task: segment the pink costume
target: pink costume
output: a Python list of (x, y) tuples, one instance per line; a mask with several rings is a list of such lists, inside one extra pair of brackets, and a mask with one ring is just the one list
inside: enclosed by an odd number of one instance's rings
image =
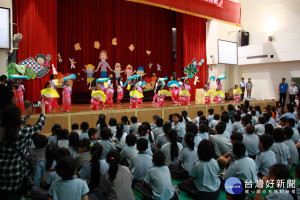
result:
[(217, 89), (219, 89), (219, 91), (222, 91), (222, 85), (221, 80), (220, 82), (216, 82), (217, 84)]
[(46, 113), (51, 113), (53, 100), (55, 99), (52, 98), (44, 98), (43, 102), (45, 105), (45, 109)]
[(176, 103), (178, 101), (177, 88), (175, 87), (171, 87), (169, 88), (171, 95), (171, 97), (174, 103)]
[(106, 101), (109, 106), (113, 106), (113, 98), (114, 90), (112, 88), (108, 88), (106, 92)]
[(124, 96), (123, 87), (120, 85), (118, 85), (117, 88), (117, 100), (116, 98), (117, 102), (121, 103), (121, 99), (122, 100)]
[[(58, 99), (56, 98), (54, 98), (52, 104), (52, 108), (54, 109), (59, 107), (58, 103)], [(54, 79), (50, 81), (50, 85), (52, 89), (56, 90), (57, 85), (55, 80)]]
[[(138, 98), (137, 100), (138, 104), (142, 104), (143, 100), (142, 98)], [(142, 94), (143, 94), (143, 90), (140, 86), (137, 90), (139, 92)]]
[(235, 94), (234, 97), (235, 101), (238, 102), (240, 101), (241, 97), (239, 94)]
[(131, 105), (129, 108), (137, 108), (138, 103), (137, 99), (133, 98), (132, 97), (130, 101)]
[(179, 105), (188, 105), (190, 101), (190, 97), (188, 96), (182, 96), (180, 97), (181, 101), (181, 104)]
[(24, 108), (24, 103), (23, 90), (23, 86), (22, 88), (20, 84), (18, 88), (18, 90), (17, 88), (14, 92), (14, 98), (16, 106), (18, 106), (21, 110), (22, 111), (26, 110)]
[(66, 111), (70, 111), (71, 109), (71, 87), (69, 86), (64, 86), (63, 93), (62, 92), (63, 98), (63, 110)]
[(164, 105), (164, 97), (163, 97), (159, 95), (157, 98), (157, 102), (155, 106), (156, 107), (163, 107)]
[(100, 101), (94, 98), (91, 98), (91, 110), (99, 110), (99, 107)]
[(205, 104), (210, 104), (211, 103), (211, 99), (210, 96), (206, 96), (205, 99)]
[(222, 98), (219, 96), (215, 96), (213, 100), (214, 103), (221, 103)]

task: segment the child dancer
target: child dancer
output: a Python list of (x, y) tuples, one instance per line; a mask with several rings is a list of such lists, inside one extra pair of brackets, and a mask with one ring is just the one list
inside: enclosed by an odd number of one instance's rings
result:
[(173, 101), (173, 102), (177, 104), (178, 102), (177, 88), (180, 86), (178, 82), (173, 80), (173, 75), (172, 77), (171, 75), (170, 80), (167, 85), (169, 87), (169, 91), (170, 91), (172, 96), (171, 97)]
[(20, 81), (18, 85), (15, 86), (14, 95), (14, 99), (16, 106), (17, 106), (22, 110), (20, 111), (24, 111), (25, 110), (24, 105), (24, 98), (23, 93), (25, 90), (25, 89), (21, 81)]
[[(136, 85), (136, 89), (139, 93), (143, 94), (143, 89), (141, 85), (142, 84), (141, 77), (140, 77), (137, 82)], [(142, 98), (138, 98), (138, 100), (137, 98), (138, 104), (142, 104), (143, 100)]]
[(163, 107), (164, 105), (164, 94), (159, 94), (159, 93), (162, 89), (162, 85), (159, 85), (157, 88), (157, 93), (158, 97), (157, 98), (157, 102), (155, 106), (156, 107)]
[(123, 87), (123, 78), (121, 77), (116, 81), (117, 87), (117, 99), (116, 99), (118, 103), (121, 103), (121, 99), (122, 100), (124, 96)]
[(109, 106), (113, 106), (113, 96), (114, 92), (113, 88), (113, 84), (109, 84), (107, 89), (106, 92), (106, 101)]
[[(44, 96), (43, 95), (43, 99), (42, 101), (45, 105), (45, 109), (46, 113), (51, 113), (52, 108), (53, 98), (48, 98)], [(47, 88), (51, 88), (50, 83), (51, 82), (47, 82), (45, 85), (45, 89)]]
[[(99, 106), (101, 102), (102, 108), (103, 110), (105, 106), (104, 107), (104, 102), (100, 100), (100, 97), (98, 96), (92, 96), (91, 100), (91, 110), (99, 110)], [(93, 92), (100, 92), (98, 93), (102, 92), (103, 93), (102, 97), (103, 96), (102, 98), (104, 98), (105, 94), (100, 90), (100, 86), (98, 84), (97, 89), (97, 91), (92, 91), (92, 95), (93, 95)]]
[(158, 79), (157, 78), (154, 86), (154, 95), (152, 103), (155, 104), (158, 97), (158, 90), (159, 92), (158, 88), (157, 90), (158, 86), (162, 83), (158, 81), (160, 80)]
[(211, 95), (214, 93), (205, 86), (204, 88), (205, 92), (205, 104), (210, 104), (211, 102)]
[(214, 95), (214, 97), (213, 102), (219, 104), (217, 103), (221, 103), (222, 99), (222, 95), (224, 97), (225, 96), (221, 90), (220, 92), (218, 88), (217, 87), (217, 91)]
[(65, 81), (65, 85), (62, 87), (64, 87), (63, 91), (62, 95), (63, 93), (63, 109), (61, 110), (69, 112), (71, 108), (71, 95), (72, 91), (70, 86), (69, 85), (69, 81)]
[(130, 109), (133, 108), (137, 108), (138, 103), (138, 99), (135, 95), (131, 95), (135, 92), (137, 92), (135, 85), (132, 85), (130, 89), (131, 89), (130, 94), (130, 100), (131, 106), (129, 107)]
[(190, 95), (188, 91), (185, 90), (185, 86), (183, 84), (181, 87), (180, 97), (181, 103), (180, 105), (190, 105), (190, 98), (189, 94)]
[(241, 98), (241, 96), (240, 96), (242, 92), (242, 90), (237, 86), (239, 85), (235, 85), (234, 96), (234, 100), (237, 102), (239, 102)]
[[(55, 76), (53, 73), (50, 77), (51, 81), (50, 79), (50, 88), (54, 89), (55, 90), (56, 90), (57, 84), (56, 80), (55, 79), (54, 80)], [(52, 108), (54, 109), (59, 107), (57, 98), (54, 98), (52, 104)]]

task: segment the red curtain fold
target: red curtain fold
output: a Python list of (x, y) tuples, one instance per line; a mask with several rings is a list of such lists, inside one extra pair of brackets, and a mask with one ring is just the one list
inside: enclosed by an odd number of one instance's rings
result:
[[(19, 62), (29, 57), (35, 57), (36, 54), (43, 54), (47, 55), (49, 53), (52, 57), (51, 63), (56, 65), (57, 59), (57, 0), (13, 0), (13, 16), (14, 14), (13, 22), (17, 24), (14, 28), (15, 33), (19, 32), (23, 34), (23, 38), (19, 45), (17, 56), (17, 61)], [(25, 98), (31, 100), (35, 101), (40, 100), (40, 91), (44, 88), (46, 81), (48, 83), (51, 72), (50, 72), (41, 78), (27, 81), (23, 82), (26, 89)]]

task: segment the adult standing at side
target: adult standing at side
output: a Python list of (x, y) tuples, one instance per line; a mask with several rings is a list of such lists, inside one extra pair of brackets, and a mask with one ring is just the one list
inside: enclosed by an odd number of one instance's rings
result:
[(286, 98), (288, 87), (288, 83), (286, 83), (286, 79), (284, 78), (282, 78), (282, 81), (279, 85), (279, 96), (280, 94), (279, 103), (282, 105), (280, 106), (284, 106), (285, 104)]
[(241, 96), (241, 100), (245, 99), (244, 98), (245, 88), (245, 84), (243, 76), (241, 79), (240, 85), (242, 92)]
[(296, 85), (295, 87), (295, 82), (292, 82), (290, 87), (288, 89), (289, 96), (290, 102), (290, 104), (293, 104), (295, 102), (295, 98), (298, 93), (298, 89)]

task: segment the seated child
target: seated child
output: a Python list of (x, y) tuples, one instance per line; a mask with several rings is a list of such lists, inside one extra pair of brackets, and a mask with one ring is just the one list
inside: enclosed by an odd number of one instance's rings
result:
[(208, 108), (208, 113), (209, 115), (207, 117), (208, 125), (214, 118), (214, 114), (213, 116), (214, 110), (215, 109), (211, 108), (209, 110)]
[(170, 122), (165, 122), (162, 128), (163, 132), (163, 134), (161, 134), (157, 137), (156, 142), (156, 147), (160, 149), (163, 145), (169, 142), (166, 136), (166, 133), (170, 130), (172, 126)]
[(115, 145), (111, 142), (112, 136), (111, 130), (107, 127), (106, 127), (102, 129), (100, 135), (101, 135), (101, 139), (99, 141), (98, 139), (98, 143), (103, 147), (103, 158), (106, 158), (107, 153), (112, 149), (116, 149)]
[[(200, 124), (199, 129), (199, 134), (198, 132), (197, 136), (201, 137), (202, 140), (207, 139), (207, 140), (209, 139), (208, 128), (206, 124)], [(199, 146), (195, 143), (196, 144), (195, 147)]]
[(58, 140), (57, 144), (59, 148), (68, 148), (69, 144), (68, 137), (69, 137), (69, 133), (68, 129), (63, 129), (59, 131), (58, 134)]
[(266, 121), (265, 117), (259, 117), (256, 125), (255, 126), (255, 134), (259, 136), (263, 135), (264, 133), (265, 135), (265, 125)]
[(89, 127), (89, 124), (86, 122), (82, 122), (80, 126), (81, 130), (81, 135), (80, 133), (79, 139), (81, 140), (85, 138), (89, 139), (88, 131)]
[(48, 144), (57, 144), (58, 138), (58, 132), (62, 129), (61, 125), (57, 124), (54, 124), (51, 129), (52, 134), (49, 138), (48, 140)]
[(203, 111), (199, 111), (197, 112), (197, 116), (194, 120), (194, 122), (199, 128), (200, 117), (203, 116)]
[(115, 144), (118, 151), (121, 152), (126, 146), (127, 148), (126, 142), (126, 138), (127, 134), (128, 133), (124, 132), (124, 125), (120, 123), (121, 124), (117, 124), (116, 129), (116, 133), (114, 138), (113, 136), (113, 141)]
[(245, 127), (249, 124), (251, 119), (250, 119), (248, 115), (245, 114), (245, 116), (243, 116), (241, 121), (242, 127), (236, 132), (239, 132), (243, 134), (245, 134)]
[(290, 155), (291, 157), (288, 161), (289, 164), (287, 165), (290, 167), (293, 165), (298, 163), (299, 159), (299, 154), (296, 146), (293, 140), (292, 139), (293, 133), (294, 133), (292, 128), (290, 127), (285, 127), (284, 130), (285, 136), (285, 140), (284, 142), (288, 147), (290, 151)]
[(177, 142), (177, 131), (173, 129), (170, 129), (167, 134), (167, 139), (170, 141), (166, 144), (164, 144), (161, 148), (161, 150), (164, 154), (166, 158), (166, 165), (169, 166), (169, 164), (178, 164), (178, 162), (177, 157), (178, 159), (179, 154), (183, 148), (182, 144)]
[(69, 144), (68, 149), (70, 153), (70, 154), (75, 160), (75, 156), (76, 157), (78, 153), (79, 137), (78, 133), (76, 132), (71, 132), (69, 136)]
[(97, 129), (93, 128), (91, 128), (88, 130), (88, 134), (90, 142), (90, 143), (94, 143), (93, 144), (97, 143), (98, 135)]
[(256, 157), (259, 151), (258, 145), (259, 141), (259, 140), (258, 136), (254, 134), (255, 129), (253, 125), (249, 124), (248, 124), (245, 129), (246, 134), (244, 135), (243, 136), (243, 141), (241, 141), (245, 144), (248, 154), (248, 156), (254, 160), (255, 160)]
[(180, 120), (182, 118), (178, 113), (174, 113), (176, 114), (173, 114), (172, 119), (173, 123), (172, 121), (172, 129), (176, 130), (177, 132), (178, 138), (178, 142), (181, 143), (182, 143), (184, 135), (186, 134), (185, 127)]
[(132, 116), (131, 118), (131, 122), (133, 123), (130, 127), (130, 133), (134, 134), (135, 136), (137, 133), (137, 131), (139, 127), (139, 126), (142, 124), (138, 123), (137, 118), (136, 116)]
[(117, 122), (116, 118), (112, 118), (114, 117), (110, 118), (108, 127), (111, 131), (113, 136), (116, 134), (116, 130)]
[(241, 120), (241, 116), (239, 114), (235, 114), (233, 117), (234, 122), (232, 126), (232, 132), (236, 132), (242, 127)]
[(124, 132), (128, 134), (129, 134), (130, 130), (130, 126), (129, 125), (130, 123), (127, 116), (122, 116), (121, 118), (121, 122), (124, 126)]
[(81, 133), (81, 129), (80, 131), (79, 126), (77, 123), (73, 123), (75, 124), (72, 124), (71, 128), (73, 132), (79, 133), (78, 134), (79, 136)]
[(138, 138), (138, 139), (143, 138), (145, 138), (148, 142), (148, 147), (146, 151), (146, 153), (150, 155), (151, 157), (153, 154), (151, 148), (151, 141), (153, 142), (152, 136), (150, 131), (149, 133), (147, 127), (144, 123), (143, 125), (140, 125), (137, 132)]
[(136, 148), (137, 137), (136, 136), (132, 134), (128, 134), (126, 137), (126, 141), (127, 147), (126, 147), (122, 150), (120, 154), (122, 159), (122, 163), (128, 167), (131, 162), (132, 157), (133, 157), (138, 154), (138, 152)]
[(291, 138), (295, 143), (298, 142), (299, 138), (300, 139), (298, 130), (295, 126), (295, 120), (292, 118), (288, 118), (286, 124), (287, 127), (291, 127), (293, 130), (293, 134)]
[(80, 171), (81, 168), (91, 160), (91, 156), (89, 151), (90, 149), (90, 143), (89, 139), (85, 138), (79, 141), (78, 150), (79, 154), (75, 157), (75, 166), (77, 171)]
[(162, 118), (158, 118), (157, 120), (156, 118), (156, 128), (153, 129), (151, 128), (153, 131), (153, 133), (155, 141), (156, 141), (158, 136), (162, 134), (163, 134), (163, 127), (162, 129), (163, 125), (163, 120)]
[(216, 133), (215, 135), (211, 135), (210, 138), (210, 139), (213, 143), (215, 148), (215, 150), (217, 157), (218, 158), (232, 150), (232, 145), (229, 140), (223, 134), (225, 130), (225, 126), (221, 124), (218, 124), (216, 127), (215, 133)]
[(288, 160), (291, 158), (290, 151), (287, 145), (284, 143), (285, 137), (283, 129), (279, 128), (275, 128), (273, 132), (273, 137), (275, 142), (270, 149), (271, 150), (275, 153), (276, 159), (276, 163), (280, 163), (286, 165), (288, 165)]
[(213, 119), (209, 124), (209, 128), (212, 128), (210, 129), (215, 130), (215, 128), (218, 124), (220, 119), (220, 115), (219, 114), (215, 114)]
[(193, 195), (194, 198), (208, 199), (213, 200), (217, 199), (220, 194), (220, 180), (218, 176), (219, 167), (217, 162), (214, 158), (216, 157), (214, 147), (212, 142), (208, 140), (202, 140), (199, 145), (197, 152), (199, 160), (195, 164), (192, 168), (190, 173), (189, 180), (183, 180), (182, 183), (179, 183), (179, 188)]

